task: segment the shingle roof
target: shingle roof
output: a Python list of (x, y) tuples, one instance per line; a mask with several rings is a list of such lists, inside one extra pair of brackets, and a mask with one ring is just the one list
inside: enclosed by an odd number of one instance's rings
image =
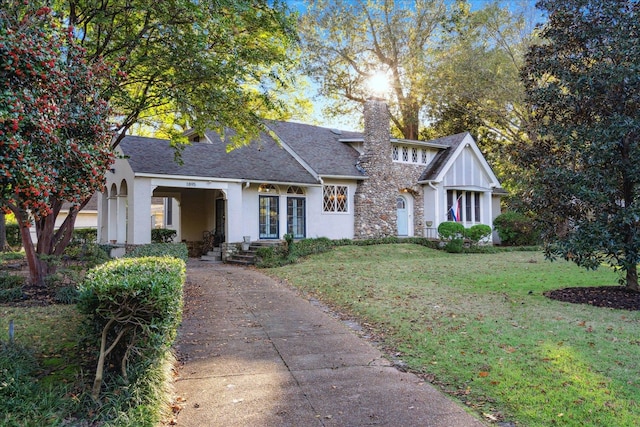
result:
[(350, 146), (339, 141), (344, 138), (362, 138), (363, 134), (358, 132), (340, 131), (322, 127), (298, 123), (269, 121), (267, 125), (273, 131), (303, 159), (318, 174), (324, 176), (362, 176), (362, 174), (355, 166), (358, 159), (359, 153)]
[(468, 132), (461, 133), (436, 139), (428, 142), (449, 146), (449, 148), (440, 151), (429, 164), (419, 179), (419, 182), (432, 180), (436, 178), (460, 144), (468, 134)]
[[(226, 152), (226, 145), (215, 132), (206, 132), (207, 137), (212, 143), (195, 143), (185, 146), (182, 152), (182, 164), (175, 162), (173, 149), (166, 140), (135, 136), (128, 136), (119, 144), (134, 172), (162, 175), (195, 176), (275, 182), (318, 183), (317, 179), (285, 149), (266, 133), (261, 134), (259, 141), (254, 141), (250, 145)], [(355, 166), (358, 155), (358, 151), (338, 141), (341, 137), (362, 137), (361, 133), (349, 132), (336, 133), (332, 129), (296, 123), (269, 121), (267, 126), (319, 175), (343, 176), (347, 177), (362, 176)]]
[[(185, 146), (182, 152), (182, 165), (174, 161), (174, 150), (167, 140), (135, 136), (126, 136), (120, 145), (134, 172), (161, 175), (195, 176), (270, 182), (317, 183), (313, 173), (308, 170), (267, 133), (262, 133), (259, 140), (227, 153), (226, 148), (227, 144), (213, 131), (205, 134), (212, 143), (195, 143)], [(292, 122), (266, 121), (266, 125), (280, 140), (294, 151), (299, 158), (319, 176), (335, 176), (354, 177), (365, 176), (356, 167), (359, 154), (353, 147), (340, 141), (346, 139), (363, 139), (363, 134), (359, 132), (339, 131), (328, 128)], [(433, 179), (438, 175), (458, 146), (468, 134), (466, 132), (433, 140), (429, 142), (449, 147), (439, 152), (421, 175), (419, 181), (427, 181)]]

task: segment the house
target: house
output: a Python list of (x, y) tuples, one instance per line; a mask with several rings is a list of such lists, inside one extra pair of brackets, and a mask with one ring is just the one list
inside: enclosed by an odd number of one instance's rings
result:
[(176, 229), (179, 241), (202, 242), (204, 232), (214, 232), (217, 243), (227, 248), (246, 240), (280, 240), (286, 232), (297, 238), (318, 237), (359, 239), (389, 236), (415, 236), (436, 237), (437, 224), (454, 218), (468, 227), (475, 224), (491, 224), (500, 211), (500, 198), (505, 192), (470, 134), (464, 133), (425, 142), (390, 138), (390, 120), (386, 103), (371, 99), (365, 106), (365, 132), (342, 131), (299, 123), (272, 121), (265, 122), (269, 131), (247, 146), (227, 152), (227, 144), (214, 132), (190, 136), (192, 143), (182, 150), (182, 163), (174, 162), (174, 150), (166, 140), (128, 135), (118, 147), (121, 155), (107, 176), (106, 190), (99, 199), (99, 241), (122, 245), (136, 245), (150, 242), (152, 223), (152, 198), (159, 197), (167, 200), (164, 221)]

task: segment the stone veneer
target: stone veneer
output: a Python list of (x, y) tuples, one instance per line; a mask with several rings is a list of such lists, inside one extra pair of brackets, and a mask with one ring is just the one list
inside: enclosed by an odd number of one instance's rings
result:
[(422, 237), (424, 228), (424, 194), (422, 186), (416, 182), (426, 166), (394, 163), (392, 159), (392, 145), (390, 141), (390, 118), (387, 105), (384, 101), (374, 99), (367, 101), (364, 107), (364, 137), (363, 150), (358, 162), (359, 167), (365, 170), (368, 178), (359, 183), (354, 198), (354, 237), (359, 239), (397, 236), (397, 215), (396, 200), (399, 195), (410, 195), (413, 200), (413, 223), (414, 235)]

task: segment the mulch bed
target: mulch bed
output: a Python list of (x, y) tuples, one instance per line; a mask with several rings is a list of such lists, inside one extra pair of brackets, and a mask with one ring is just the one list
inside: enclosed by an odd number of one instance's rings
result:
[(603, 307), (626, 310), (640, 310), (640, 292), (629, 291), (624, 286), (603, 286), (599, 287), (575, 287), (555, 290), (545, 292), (544, 295), (552, 299), (571, 303), (582, 304), (588, 304), (599, 307)]

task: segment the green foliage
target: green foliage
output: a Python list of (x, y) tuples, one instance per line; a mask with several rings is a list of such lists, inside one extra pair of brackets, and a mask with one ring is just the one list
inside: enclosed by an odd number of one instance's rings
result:
[(84, 50), (74, 43), (73, 32), (58, 24), (50, 8), (31, 3), (3, 2), (0, 13), (0, 145), (0, 207), (13, 213), (20, 228), (24, 230), (31, 225), (35, 226), (38, 243), (34, 250), (29, 233), (22, 233), (28, 241), (22, 242), (30, 265), (31, 281), (37, 285), (42, 285), (49, 269), (44, 257), (61, 254), (66, 244), (74, 221), (66, 221), (63, 232), (55, 232), (55, 221), (64, 203), (70, 203), (70, 217), (74, 219), (80, 206), (102, 187), (106, 171), (114, 159), (110, 119), (111, 111), (107, 102), (98, 96), (108, 69), (100, 63), (87, 64)]
[(388, 244), (411, 243), (429, 247), (436, 248), (437, 244), (430, 239), (418, 237), (404, 238), (400, 238), (393, 236), (388, 237), (371, 239), (361, 239), (357, 240), (345, 239), (332, 240), (325, 237), (305, 239), (300, 240), (294, 244), (293, 250), (287, 251), (279, 247), (274, 248), (268, 247), (259, 248), (257, 252), (258, 261), (257, 266), (263, 268), (270, 268), (277, 267), (297, 262), (301, 258), (311, 255), (327, 252), (338, 246), (348, 246), (352, 245), (361, 246)]
[(79, 243), (73, 242), (65, 248), (63, 258), (66, 260), (82, 261), (86, 268), (91, 268), (104, 262), (110, 259), (109, 255), (103, 246), (92, 243)]
[(16, 222), (6, 223), (6, 236), (8, 245), (12, 248), (17, 248), (21, 247), (22, 243), (21, 239), (19, 226)]
[(139, 377), (144, 376), (147, 369), (160, 361), (169, 350), (175, 338), (182, 314), (182, 289), (185, 278), (185, 263), (181, 260), (170, 257), (143, 257), (141, 258), (124, 258), (111, 261), (93, 269), (87, 275), (79, 290), (79, 309), (89, 317), (100, 351), (93, 390), (93, 398), (98, 398), (103, 378), (103, 370), (108, 356), (112, 357), (119, 368), (123, 379), (136, 381)]
[(640, 261), (640, 231), (638, 221), (640, 214), (640, 147), (638, 143), (640, 116), (640, 72), (638, 74), (640, 34), (637, 30), (640, 17), (640, 3), (636, 0), (601, 1), (597, 0), (540, 0), (537, 5), (548, 17), (548, 23), (541, 28), (540, 36), (545, 42), (531, 47), (522, 73), (529, 107), (535, 114), (531, 132), (535, 137), (532, 144), (517, 152), (519, 163), (530, 171), (529, 193), (530, 209), (536, 213), (548, 257), (568, 259), (589, 270), (605, 264), (618, 268), (627, 276), (621, 279), (629, 288), (638, 291), (637, 266)]
[(74, 304), (78, 302), (79, 294), (77, 286), (65, 286), (60, 288), (56, 292), (55, 297), (55, 301), (61, 304)]
[(151, 230), (151, 241), (154, 243), (172, 243), (177, 234), (176, 230), (161, 228), (156, 228)]
[(321, 83), (319, 91), (333, 101), (326, 109), (327, 113), (336, 116), (358, 111), (359, 104), (364, 103), (372, 95), (367, 81), (376, 70), (386, 71), (393, 80), (390, 85), (396, 89), (387, 91), (390, 112), (401, 136), (408, 139), (418, 139), (419, 114), (428, 102), (430, 89), (434, 87), (432, 67), (434, 62), (433, 46), (441, 35), (442, 23), (446, 21), (447, 10), (437, 2), (421, 2), (419, 12), (411, 4), (396, 2), (391, 8), (381, 2), (362, 2), (322, 0), (311, 2), (301, 20), (301, 34), (306, 66), (305, 73)]
[(185, 243), (152, 243), (135, 247), (132, 251), (126, 254), (125, 258), (149, 257), (168, 256), (180, 259), (186, 262), (188, 259), (188, 249)]
[(186, 142), (179, 127), (195, 127), (199, 132), (213, 128), (223, 134), (229, 129), (235, 130), (229, 136), (232, 144), (248, 143), (264, 126), (261, 120), (270, 116), (284, 117), (295, 102), (294, 96), (285, 102), (286, 95), (295, 88), (290, 70), (296, 63), (296, 16), (287, 9), (286, 2), (259, 0), (249, 2), (234, 0), (177, 0), (151, 3), (138, 0), (111, 0), (98, 7), (92, 2), (78, 2), (54, 1), (54, 7), (62, 22), (82, 28), (80, 42), (93, 62), (103, 58), (110, 62), (111, 79), (100, 95), (111, 103), (121, 119), (121, 135), (134, 126), (156, 129), (160, 136), (168, 136), (176, 142)]
[(24, 257), (24, 252), (0, 252), (0, 261), (9, 261), (20, 260), (24, 260), (25, 256)]
[(25, 283), (25, 279), (20, 276), (10, 275), (4, 272), (0, 272), (0, 303), (4, 303), (8, 302), (15, 301), (22, 299), (23, 295), (22, 289)]
[(534, 221), (525, 215), (517, 212), (505, 212), (496, 217), (493, 224), (501, 240), (501, 245), (527, 246), (536, 245), (539, 241), (539, 234), (536, 229)]
[(80, 244), (97, 244), (97, 228), (74, 228), (71, 243)]
[[(443, 36), (433, 64), (436, 68), (437, 83), (432, 85), (432, 92), (436, 100), (430, 108), (431, 123), (422, 134), (425, 140), (465, 132), (470, 132), (502, 184), (510, 194), (519, 196), (522, 192), (521, 167), (514, 163), (511, 153), (521, 144), (528, 141), (527, 126), (529, 114), (524, 99), (524, 86), (519, 75), (527, 48), (534, 40), (532, 17), (537, 17), (532, 2), (514, 2), (505, 2), (483, 2), (484, 7), (474, 7), (472, 11), (469, 2), (457, 2), (452, 8), (452, 18), (446, 23), (447, 31)], [(471, 74), (464, 70), (476, 70)]]
[(460, 239), (464, 237), (465, 233), (465, 229), (464, 225), (458, 222), (446, 221), (439, 224), (438, 229), (438, 233), (441, 239), (445, 240)]
[(453, 238), (451, 239), (446, 241), (445, 245), (444, 246), (445, 251), (449, 253), (462, 253), (464, 249), (464, 243), (462, 239), (460, 238)]
[(483, 224), (477, 224), (470, 227), (465, 231), (465, 235), (473, 244), (477, 244), (480, 241), (490, 236), (492, 232), (492, 230), (490, 226)]

